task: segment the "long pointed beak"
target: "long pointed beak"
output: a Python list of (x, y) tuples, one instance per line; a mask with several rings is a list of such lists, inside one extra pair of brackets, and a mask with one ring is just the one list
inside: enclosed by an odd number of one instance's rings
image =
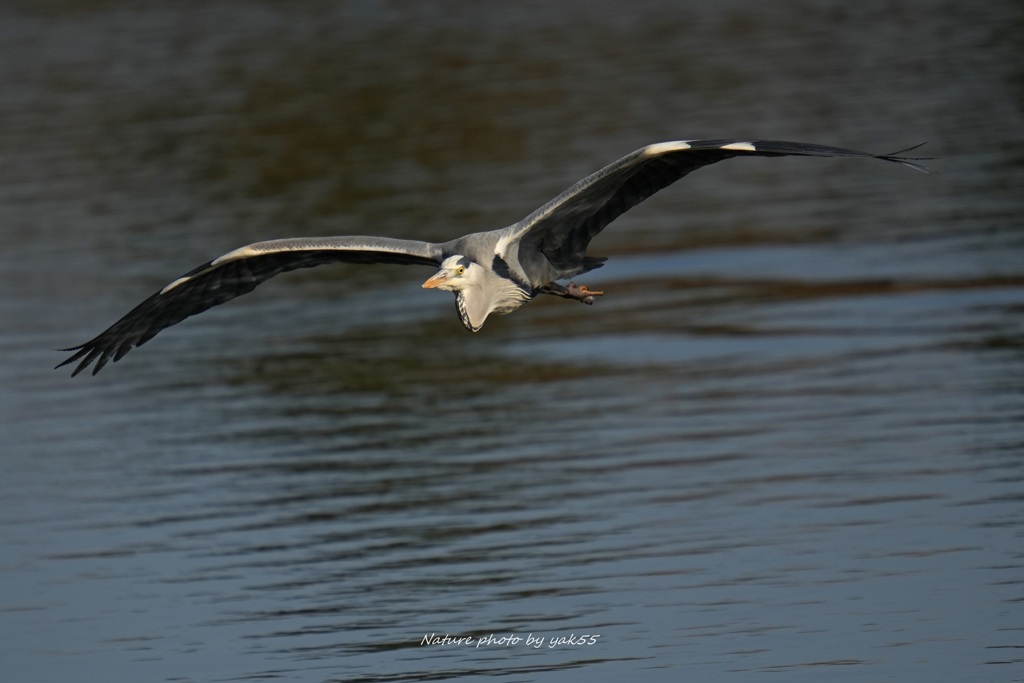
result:
[(422, 288), (436, 288), (451, 279), (451, 273), (446, 270), (442, 270), (432, 276), (422, 284)]

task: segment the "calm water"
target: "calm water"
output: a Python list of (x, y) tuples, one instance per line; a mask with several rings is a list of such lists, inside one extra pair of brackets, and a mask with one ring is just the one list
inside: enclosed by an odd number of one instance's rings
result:
[[(67, 2), (6, 4), (0, 12), (0, 317), (0, 425), (0, 658), (7, 681), (417, 681), (498, 677), (505, 681), (1024, 680), (1024, 79), (1024, 16), (1018, 2), (940, 3), (921, 15), (887, 2), (707, 3), (671, 10), (656, 2), (521, 3), (469, 8), (466, 3), (226, 3)], [(736, 160), (701, 171), (623, 217), (594, 243), (612, 262), (584, 282), (609, 294), (590, 308), (558, 300), (536, 302), (470, 336), (458, 324), (449, 295), (420, 291), (421, 269), (336, 267), (285, 275), (251, 295), (170, 330), (94, 378), (51, 371), (63, 348), (91, 337), (161, 285), (201, 262), (249, 241), (290, 235), (377, 233), (437, 240), (513, 222), (583, 175), (643, 144), (664, 139), (738, 136), (805, 140), (885, 152), (928, 140), (936, 175), (857, 160)], [(473, 638), (471, 644), (422, 644), (429, 635)]]

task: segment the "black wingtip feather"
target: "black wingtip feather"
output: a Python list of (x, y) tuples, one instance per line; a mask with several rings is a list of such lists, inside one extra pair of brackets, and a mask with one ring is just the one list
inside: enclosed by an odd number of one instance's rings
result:
[(94, 376), (111, 360), (111, 357), (105, 353), (99, 353), (99, 356), (97, 360), (95, 365), (92, 370), (91, 375)]
[(932, 171), (925, 166), (915, 162), (934, 160), (934, 157), (912, 157), (900, 156), (906, 153), (917, 149), (928, 143), (923, 142), (889, 154), (879, 155), (876, 158), (896, 163), (900, 163), (908, 167), (929, 175)]
[(72, 355), (54, 367), (55, 370), (73, 363), (80, 361), (73, 371), (70, 377), (75, 377), (83, 371), (99, 357), (99, 362), (92, 372), (93, 376), (109, 360), (102, 351), (95, 347), (93, 342), (88, 342), (82, 345), (58, 350), (62, 352), (74, 352)]
[(54, 367), (55, 370), (72, 363), (85, 354), (87, 350), (84, 345), (77, 346), (68, 348), (58, 349), (59, 352), (75, 352), (75, 353)]
[(55, 370), (75, 362), (82, 359), (70, 375), (74, 377), (81, 373), (95, 358), (99, 351), (87, 345), (65, 349), (61, 349), (61, 351), (75, 351), (75, 353), (54, 367)]

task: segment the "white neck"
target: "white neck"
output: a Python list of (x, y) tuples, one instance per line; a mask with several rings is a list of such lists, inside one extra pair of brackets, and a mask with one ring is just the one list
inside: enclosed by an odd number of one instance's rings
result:
[(463, 325), (471, 331), (476, 332), (481, 328), (489, 314), (507, 314), (517, 309), (532, 298), (532, 293), (525, 291), (513, 282), (481, 268), (483, 282), (475, 282), (457, 292), (456, 299), (457, 309)]

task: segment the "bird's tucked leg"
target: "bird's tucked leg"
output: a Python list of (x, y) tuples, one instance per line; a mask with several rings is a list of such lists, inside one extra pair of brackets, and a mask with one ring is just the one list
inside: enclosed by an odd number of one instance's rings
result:
[(577, 285), (572, 281), (566, 286), (555, 282), (551, 282), (539, 289), (540, 293), (548, 294), (568, 299), (576, 300), (587, 305), (592, 305), (594, 302), (594, 297), (602, 296), (605, 292), (589, 290), (586, 285)]

